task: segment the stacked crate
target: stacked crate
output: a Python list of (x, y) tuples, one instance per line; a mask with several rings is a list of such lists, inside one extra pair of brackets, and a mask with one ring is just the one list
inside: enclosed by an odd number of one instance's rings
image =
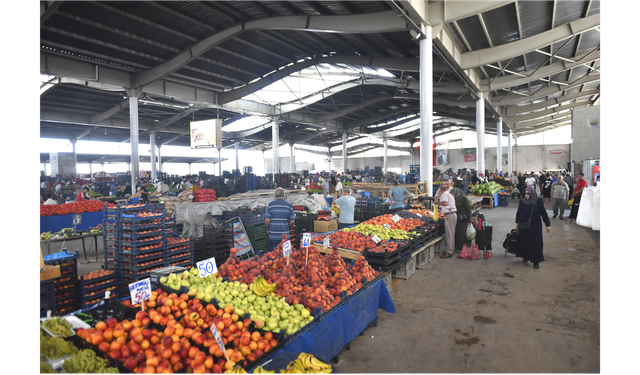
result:
[(148, 204), (146, 205), (137, 205), (119, 206), (115, 208), (105, 208), (105, 218), (103, 225), (105, 232), (104, 240), (105, 258), (105, 268), (115, 270), (117, 277), (117, 295), (123, 297), (129, 296), (129, 284), (149, 277), (151, 271), (169, 266), (168, 253), (166, 245), (165, 226), (166, 211), (163, 204)]
[(280, 174), (275, 174), (275, 183), (276, 183), (278, 187), (287, 188), (291, 187), (291, 179), (289, 173), (278, 173)]
[(268, 236), (265, 223), (260, 225), (244, 226), (248, 237), (255, 252), (261, 251), (268, 252)]
[(297, 222), (298, 226), (298, 233), (314, 232), (314, 221), (318, 219), (318, 213), (313, 213), (308, 212), (306, 213), (301, 213), (297, 214), (299, 221)]
[(197, 262), (212, 258), (216, 258), (216, 264), (220, 265), (228, 259), (230, 252), (232, 237), (230, 232), (225, 230), (222, 226), (217, 227), (210, 225), (203, 225), (203, 237), (193, 239), (194, 253), (194, 260)]
[(188, 268), (195, 265), (194, 258), (194, 249), (193, 242), (189, 239), (182, 238), (177, 236), (166, 237), (167, 259), (167, 266), (183, 267)]
[(93, 306), (105, 297), (105, 294), (108, 290), (112, 295), (117, 294), (118, 290), (117, 270), (109, 270), (106, 272), (112, 272), (100, 277), (90, 278), (88, 274), (78, 276), (80, 287), (80, 296), (83, 309)]
[(165, 237), (179, 236), (178, 235), (175, 213), (170, 215), (166, 215), (164, 222), (164, 231)]
[(53, 280), (55, 305), (55, 312), (52, 308), (52, 313), (61, 316), (81, 309), (81, 301), (79, 293), (79, 287), (77, 267), (77, 261), (79, 257), (79, 253), (77, 249), (75, 254), (68, 254), (65, 247), (61, 253), (48, 255), (43, 257), (45, 265), (50, 266), (59, 266), (60, 270), (61, 276)]

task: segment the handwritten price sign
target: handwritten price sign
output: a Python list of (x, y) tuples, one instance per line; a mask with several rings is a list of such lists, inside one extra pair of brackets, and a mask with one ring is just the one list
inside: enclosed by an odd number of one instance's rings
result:
[(375, 234), (372, 238), (372, 240), (376, 243), (378, 243), (382, 240), (376, 235)]
[(218, 271), (216, 263), (215, 258), (212, 257), (212, 258), (198, 262), (197, 263), (197, 268), (199, 272), (201, 278), (203, 278), (209, 275), (218, 273)]
[(385, 223), (384, 225), (383, 223), (383, 227), (386, 229), (390, 229), (390, 225)]
[(284, 257), (288, 257), (290, 255), (291, 251), (291, 244), (290, 239), (283, 244), (283, 255)]
[(150, 279), (148, 278), (143, 280), (142, 280), (129, 284), (130, 293), (131, 297), (131, 302), (133, 305), (138, 304), (150, 298), (151, 294)]
[(396, 214), (392, 217), (392, 220), (397, 223), (398, 222), (401, 220), (401, 217)]
[(220, 349), (224, 354), (227, 360), (229, 360), (225, 347), (219, 332), (215, 324), (212, 324), (210, 328), (211, 331)]
[(328, 235), (324, 238), (323, 243), (323, 245), (325, 250), (330, 247), (330, 236)]
[(424, 216), (418, 213), (415, 214), (419, 217), (420, 217)]
[(310, 246), (311, 238), (311, 234), (307, 233), (305, 233), (304, 235), (303, 233), (303, 238), (302, 247), (308, 247)]

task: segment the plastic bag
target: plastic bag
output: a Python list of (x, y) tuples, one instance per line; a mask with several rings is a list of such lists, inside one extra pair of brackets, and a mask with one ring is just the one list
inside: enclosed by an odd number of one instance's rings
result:
[(476, 232), (475, 227), (474, 229), (473, 225), (468, 225), (466, 235), (468, 240), (471, 240), (475, 238)]
[(439, 215), (438, 212), (438, 205), (434, 205), (434, 211), (433, 209), (434, 215), (434, 221), (437, 222), (438, 222)]
[(479, 260), (482, 256), (482, 255), (477, 244), (474, 244), (469, 251), (469, 254), (467, 259), (474, 260)]
[(459, 258), (466, 259), (468, 259), (469, 253), (469, 248), (467, 244), (464, 244), (460, 254), (459, 253)]

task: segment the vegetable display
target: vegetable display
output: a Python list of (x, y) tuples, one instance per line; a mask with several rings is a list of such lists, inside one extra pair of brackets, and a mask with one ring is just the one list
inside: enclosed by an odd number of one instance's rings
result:
[(473, 194), (484, 195), (493, 195), (500, 191), (504, 189), (502, 186), (493, 181), (490, 181), (490, 182), (483, 184), (476, 185), (471, 188), (471, 193)]
[(47, 216), (63, 215), (85, 213), (102, 211), (105, 205), (110, 208), (115, 208), (117, 205), (94, 200), (86, 201), (70, 203), (66, 203), (61, 205), (48, 205), (40, 204), (40, 217)]

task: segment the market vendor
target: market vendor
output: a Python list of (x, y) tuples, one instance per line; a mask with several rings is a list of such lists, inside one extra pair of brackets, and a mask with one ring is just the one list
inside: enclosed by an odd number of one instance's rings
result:
[(149, 193), (146, 187), (147, 186), (143, 184), (141, 188), (140, 187), (141, 197), (142, 199), (145, 204), (149, 203), (149, 198), (148, 200), (149, 194)]
[(269, 203), (266, 208), (265, 217), (265, 224), (268, 236), (268, 247), (269, 251), (273, 251), (282, 240), (282, 235), (286, 234), (288, 238), (290, 229), (295, 223), (295, 214), (292, 205), (285, 200), (285, 194), (284, 189), (278, 187), (275, 191), (275, 200)]
[(336, 178), (336, 186), (335, 190), (336, 196), (341, 196), (342, 194), (343, 186), (341, 182), (341, 178)]
[(111, 184), (110, 189), (109, 195), (112, 196), (116, 197), (117, 195), (117, 189), (115, 185), (113, 184)]
[(57, 204), (61, 205), (62, 204), (66, 203), (67, 199), (67, 197), (64, 191), (65, 190), (61, 188), (56, 191)]
[(80, 202), (84, 201), (91, 200), (91, 199), (88, 194), (89, 190), (90, 189), (86, 186), (85, 185), (77, 195), (76, 200), (76, 202)]
[(398, 179), (393, 179), (393, 184), (394, 186), (390, 189), (388, 193), (388, 197), (391, 202), (391, 206), (389, 208), (389, 213), (391, 213), (402, 210), (404, 209), (404, 205), (408, 202), (410, 193), (405, 188), (398, 186)]
[(131, 196), (132, 194), (132, 190), (130, 184), (127, 182), (125, 186), (124, 192), (125, 196)]
[(340, 208), (340, 212), (338, 220), (338, 228), (339, 230), (347, 227), (353, 224), (356, 200), (351, 194), (351, 189), (348, 185), (343, 188), (343, 195), (334, 201), (334, 206), (339, 204)]
[(329, 194), (330, 190), (330, 185), (328, 179), (329, 178), (324, 178), (322, 183), (323, 193), (326, 194), (324, 195)]
[(44, 203), (41, 204), (50, 205), (57, 205), (57, 204), (56, 200), (53, 199), (51, 194), (48, 194), (46, 195), (47, 199)]

